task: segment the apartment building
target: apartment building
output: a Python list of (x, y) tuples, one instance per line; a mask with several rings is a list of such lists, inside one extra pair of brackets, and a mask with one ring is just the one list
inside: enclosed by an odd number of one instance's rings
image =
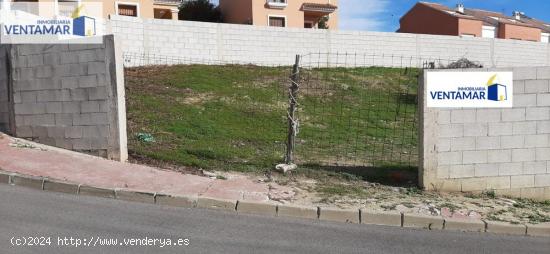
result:
[[(77, 3), (79, 4), (89, 2), (102, 2), (104, 18), (108, 18), (111, 15), (116, 15), (129, 16), (143, 18), (170, 19), (178, 20), (179, 5), (185, 0), (105, 0), (101, 1), (95, 0), (10, 0), (6, 2), (15, 2), (22, 3), (26, 2), (47, 3), (52, 3), (56, 10), (59, 3)], [(7, 0), (0, 0), (1, 3)]]
[(534, 19), (521, 12), (516, 11), (510, 16), (501, 13), (483, 10), (466, 8), (463, 4), (457, 4), (455, 8), (450, 8), (442, 4), (425, 2), (418, 2), (415, 6), (404, 15), (400, 20), (400, 28), (397, 32), (407, 33), (446, 35), (469, 37), (498, 38), (507, 39), (533, 41), (548, 43), (550, 32), (550, 24), (546, 22)]
[(321, 20), (328, 16), (328, 21), (325, 22), (329, 29), (337, 29), (338, 25), (337, 0), (219, 0), (220, 9), (226, 23), (247, 24), (261, 26), (286, 27), (303, 28), (318, 28)]

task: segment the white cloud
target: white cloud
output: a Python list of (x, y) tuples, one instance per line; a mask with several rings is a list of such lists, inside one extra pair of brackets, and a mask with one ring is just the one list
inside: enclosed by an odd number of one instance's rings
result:
[(380, 15), (387, 13), (390, 3), (388, 0), (339, 0), (339, 28), (342, 30), (358, 30), (379, 31), (383, 30), (386, 24), (380, 17)]

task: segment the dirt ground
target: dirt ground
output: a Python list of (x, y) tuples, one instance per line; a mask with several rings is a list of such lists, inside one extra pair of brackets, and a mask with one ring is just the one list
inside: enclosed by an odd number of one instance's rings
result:
[[(395, 211), (447, 217), (448, 218), (460, 218), (485, 219), (495, 221), (502, 221), (514, 223), (536, 223), (550, 222), (550, 201), (542, 202), (531, 200), (495, 196), (494, 192), (485, 192), (480, 194), (466, 193), (448, 193), (428, 192), (412, 187), (407, 188), (401, 187), (395, 187), (362, 181), (331, 178), (329, 183), (323, 179), (316, 179), (300, 176), (295, 177), (278, 174), (274, 174), (270, 177), (264, 176), (248, 176), (256, 181), (263, 182), (270, 186), (270, 199), (275, 203), (325, 207), (337, 207), (345, 209), (362, 208), (379, 211)], [(238, 176), (242, 177), (242, 173), (216, 172), (211, 172), (210, 175), (228, 179)]]

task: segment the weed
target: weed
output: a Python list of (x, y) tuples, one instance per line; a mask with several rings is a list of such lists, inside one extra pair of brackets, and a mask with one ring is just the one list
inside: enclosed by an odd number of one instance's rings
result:
[(529, 219), (530, 223), (532, 223), (536, 224), (541, 223), (550, 222), (550, 216), (545, 215), (539, 212), (540, 211), (535, 211), (535, 212), (528, 214), (524, 214), (525, 217)]
[(414, 208), (416, 205), (416, 203), (406, 202), (400, 204), (408, 208)]
[(348, 173), (344, 172), (340, 174), (342, 175), (342, 177), (347, 180), (350, 181), (357, 181), (361, 180), (360, 178), (353, 174)]
[(481, 195), (476, 193), (468, 192), (469, 193), (465, 193), (464, 196), (468, 198), (475, 199), (477, 199), (481, 197)]
[(397, 204), (391, 204), (387, 205), (381, 205), (381, 209), (382, 208), (386, 210), (395, 210), (397, 206)]
[(440, 206), (441, 208), (445, 207), (449, 209), (452, 212), (454, 212), (461, 208), (460, 207), (454, 204), (446, 202), (446, 203), (441, 204)]
[(416, 187), (408, 187), (410, 188), (406, 188), (406, 192), (404, 192), (408, 195), (419, 195), (423, 193), (424, 192), (420, 189)]
[(491, 213), (487, 214), (487, 219), (493, 221), (504, 221), (500, 216), (509, 211), (505, 210), (496, 210), (498, 211), (489, 212)]
[(496, 194), (495, 190), (488, 190), (486, 191), (485, 191), (481, 194), (484, 196), (489, 198), (494, 199), (496, 198)]

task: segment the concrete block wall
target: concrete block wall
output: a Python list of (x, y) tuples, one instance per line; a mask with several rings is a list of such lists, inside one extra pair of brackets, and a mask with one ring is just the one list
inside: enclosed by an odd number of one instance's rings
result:
[[(421, 95), (420, 114), (422, 131), (420, 136), (421, 146), (420, 152), (421, 168), (420, 173), (421, 185), (427, 189), (432, 190), (475, 192), (490, 190), (495, 190), (497, 194), (536, 199), (550, 199), (550, 67), (535, 67), (529, 68), (495, 69), (477, 69), (472, 71), (514, 71), (514, 95), (513, 108), (504, 108), (488, 109), (484, 108), (472, 109), (453, 108), (455, 109), (427, 108), (426, 99), (425, 83), (421, 80)], [(426, 70), (424, 74), (439, 70)]]
[[(326, 63), (332, 66), (403, 66), (420, 67), (424, 61), (440, 61), (445, 64), (463, 57), (480, 62), (486, 67), (545, 66), (550, 65), (550, 44), (546, 43), (480, 38), (463, 38), (451, 36), (442, 36), (373, 32), (343, 31), (263, 27), (244, 25), (165, 20), (146, 19), (118, 16), (112, 16), (108, 23), (109, 29), (121, 39), (124, 52), (149, 55), (156, 55), (160, 58), (169, 57), (188, 59), (198, 59), (206, 63), (251, 63), (261, 65), (292, 65), (296, 54), (306, 54), (319, 52), (330, 53), (330, 57), (323, 55), (315, 55), (304, 59), (306, 66), (308, 61), (313, 65)], [(149, 63), (141, 59), (127, 65), (145, 65)]]
[(15, 136), (34, 140), (41, 143), (58, 147), (122, 161), (127, 159), (123, 69), (121, 52), (117, 48), (113, 35), (103, 37), (103, 44), (64, 44), (44, 45), (40, 44), (14, 45), (10, 48), (13, 97), (13, 111), (15, 122)]
[(7, 63), (8, 59), (6, 48), (0, 46), (0, 131), (4, 132), (8, 132), (10, 128), (9, 103), (10, 99), (8, 91), (8, 84), (9, 86), (8, 77), (8, 67)]

